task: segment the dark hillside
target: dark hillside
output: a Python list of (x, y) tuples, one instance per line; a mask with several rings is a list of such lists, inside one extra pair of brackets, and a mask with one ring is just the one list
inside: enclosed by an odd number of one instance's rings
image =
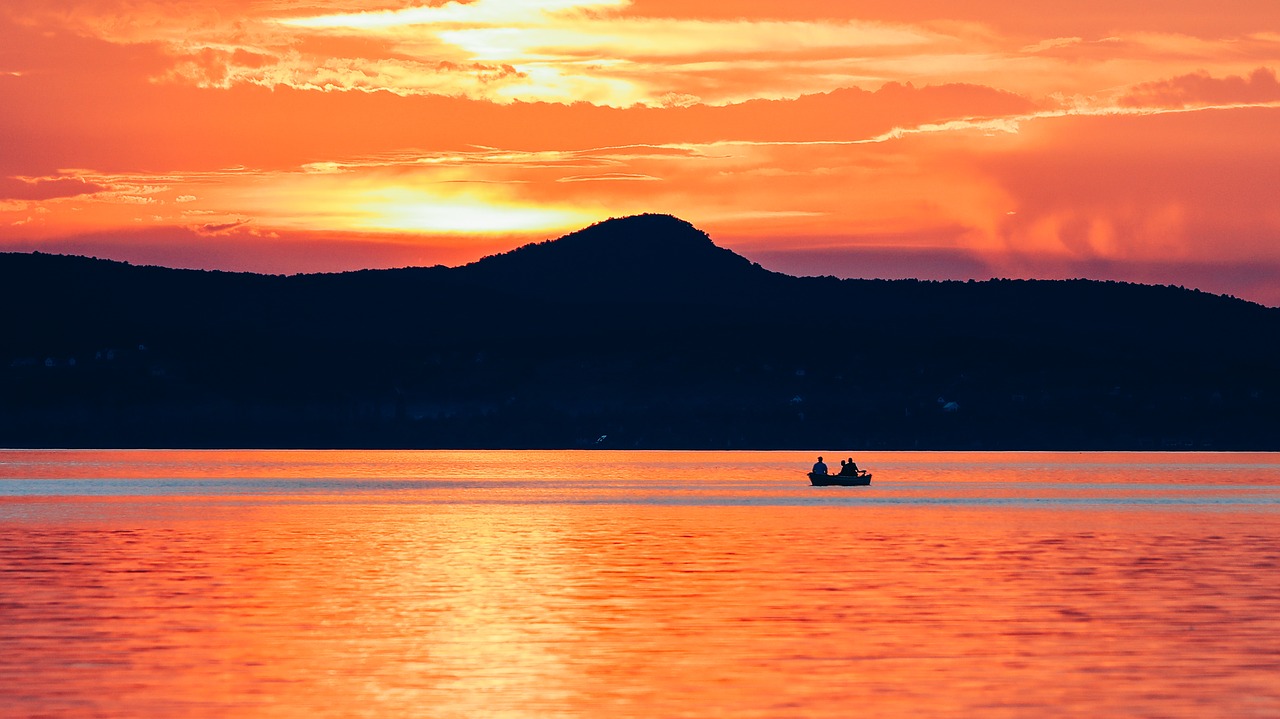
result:
[(460, 268), (435, 267), (290, 277), (174, 270), (51, 255), (0, 255), (0, 299), (8, 309), (0, 348), (0, 446), (750, 447), (1280, 449), (1280, 310), (1178, 288), (1084, 281), (919, 282), (794, 278), (760, 269), (676, 218), (648, 215), (604, 222), (558, 240), (525, 247)]
[(728, 250), (715, 246), (707, 235), (688, 223), (666, 215), (640, 215), (620, 221), (603, 222), (555, 240), (526, 246), (501, 255), (490, 257), (458, 270), (465, 280), (506, 293), (580, 300), (585, 295), (601, 298), (680, 302), (695, 298), (709, 301), (734, 300), (734, 290), (745, 290), (771, 273)]

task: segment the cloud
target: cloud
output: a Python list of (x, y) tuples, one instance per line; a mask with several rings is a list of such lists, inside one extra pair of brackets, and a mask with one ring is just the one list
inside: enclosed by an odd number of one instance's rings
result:
[[(297, 2), (106, 0), (7, 0), (21, 30), (66, 41), (66, 32), (126, 49), (105, 63), (76, 52), (39, 49), (20, 37), (20, 62), (2, 65), (20, 75), (79, 62), (87, 72), (145, 71), (143, 78), (224, 91), (246, 85), (326, 93), (345, 92), (466, 98), (504, 104), (539, 101), (569, 104), (583, 101), (610, 107), (736, 104), (751, 99), (781, 99), (851, 87), (874, 87), (893, 81), (939, 84), (958, 81), (999, 86), (1029, 97), (1094, 93), (1173, 72), (1239, 73), (1243, 61), (1265, 66), (1279, 59), (1272, 18), (1246, 0), (1220, 0), (1212, 18), (1190, 0), (1169, 0), (1157, 14), (1124, 10), (1101, 0), (1065, 13), (987, 1), (949, 9), (943, 22), (923, 5), (880, 2), (836, 5), (810, 0), (780, 4), (747, 0), (728, 7), (666, 0), (473, 0), (469, 2), (389, 3), (373, 0)], [(0, 46), (16, 42), (0, 33)]]
[(17, 176), (13, 177), (0, 178), (0, 199), (41, 201), (59, 198), (77, 197), (105, 191), (107, 188), (101, 185), (90, 183), (76, 177), (30, 177)]
[(151, 79), (220, 90), (247, 84), (273, 88), (462, 97), (506, 104), (520, 101), (587, 102), (608, 106), (722, 104), (760, 97), (779, 98), (892, 79), (870, 71), (866, 61), (882, 61), (886, 55), (948, 56), (955, 53), (960, 39), (927, 26), (828, 16), (783, 20), (747, 17), (706, 19), (668, 15), (644, 16), (630, 0), (481, 0), (439, 3), (389, 10), (369, 10), (370, 3), (334, 2), (328, 8), (354, 11), (300, 17), (289, 5), (236, 3), (237, 7), (215, 8), (205, 3), (84, 0), (72, 3), (75, 12), (62, 12), (25, 0), (16, 0), (29, 28), (47, 32), (66, 31), (121, 47), (144, 48)]
[(1021, 52), (1031, 54), (1079, 45), (1085, 42), (1083, 38), (1077, 37), (1061, 37), (1043, 40), (1037, 43), (1023, 47)]
[(1071, 116), (1044, 119), (1027, 125), (1019, 151), (972, 158), (985, 177), (996, 182), (1006, 199), (1005, 214), (989, 228), (987, 237), (999, 240), (987, 249), (1027, 255), (1031, 263), (1053, 257), (1125, 262), (1154, 261), (1240, 262), (1248, 258), (1276, 258), (1280, 240), (1280, 211), (1275, 208), (1273, 187), (1280, 186), (1280, 145), (1272, 140), (1280, 108), (1248, 107), (1154, 114)]
[[(756, 97), (793, 97), (804, 92), (828, 90), (866, 78), (844, 59), (914, 48), (925, 51), (955, 42), (952, 38), (917, 27), (853, 20), (774, 21), (737, 19), (712, 21), (674, 18), (622, 17), (608, 14), (608, 8), (629, 6), (629, 2), (532, 4), (510, 0), (478, 0), (472, 3), (408, 8), (403, 10), (278, 20), (282, 25), (327, 35), (377, 37), (394, 47), (401, 58), (352, 58), (343, 61), (351, 71), (324, 79), (337, 89), (377, 88), (399, 93), (438, 92), (503, 102), (540, 100), (554, 102), (587, 101), (609, 106), (690, 104), (699, 101), (721, 104)], [(424, 73), (424, 69), (443, 61), (459, 68), (486, 68), (485, 74), (471, 79)], [(748, 73), (754, 78), (752, 92), (743, 96), (741, 78)], [(299, 72), (297, 77), (313, 85), (321, 84)], [(590, 14), (569, 11), (589, 8), (598, 11)]]
[(241, 220), (223, 223), (211, 223), (199, 225), (192, 228), (196, 232), (201, 235), (207, 236), (225, 234), (248, 224), (249, 220)]
[(596, 175), (583, 175), (563, 177), (555, 180), (562, 183), (573, 182), (616, 181), (660, 181), (661, 178), (649, 175), (636, 173), (604, 173)]
[(1142, 83), (1134, 86), (1119, 102), (1125, 107), (1185, 107), (1211, 105), (1280, 103), (1280, 85), (1274, 69), (1259, 67), (1246, 76), (1231, 76), (1216, 78), (1204, 71), (1192, 73), (1161, 81)]

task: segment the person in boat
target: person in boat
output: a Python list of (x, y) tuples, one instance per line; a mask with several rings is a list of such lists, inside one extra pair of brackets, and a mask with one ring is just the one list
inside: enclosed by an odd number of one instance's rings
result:
[(851, 458), (846, 459), (848, 460), (841, 460), (841, 469), (838, 476), (859, 476), (862, 472)]
[(813, 466), (811, 473), (817, 475), (828, 475), (828, 467), (823, 461), (823, 457), (819, 456), (817, 461)]

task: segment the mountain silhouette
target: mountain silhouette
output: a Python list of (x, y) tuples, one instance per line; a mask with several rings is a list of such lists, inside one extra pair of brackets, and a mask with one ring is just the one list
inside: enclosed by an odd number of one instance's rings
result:
[(0, 302), (10, 309), (0, 346), (0, 446), (529, 447), (593, 446), (695, 448), (1280, 449), (1280, 311), (1240, 300), (1172, 287), (1089, 281), (936, 282), (799, 278), (768, 271), (721, 247), (687, 222), (661, 214), (616, 219), (463, 266), (284, 276), (170, 269), (47, 254), (0, 254)]
[(727, 249), (716, 246), (710, 237), (687, 222), (668, 215), (646, 214), (604, 221), (554, 240), (524, 246), (503, 254), (488, 257), (460, 269), (460, 274), (468, 280), (505, 292), (560, 297), (586, 294), (608, 298), (651, 299), (657, 301), (692, 298), (714, 299), (719, 294), (750, 286), (769, 272)]

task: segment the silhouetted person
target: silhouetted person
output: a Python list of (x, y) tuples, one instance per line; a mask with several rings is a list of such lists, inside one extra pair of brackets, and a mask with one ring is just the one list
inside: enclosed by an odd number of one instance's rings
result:
[(847, 460), (841, 460), (841, 466), (842, 468), (839, 474), (842, 476), (855, 476), (859, 475), (860, 471), (855, 462), (850, 458)]
[(813, 474), (822, 475), (828, 475), (828, 467), (823, 461), (823, 457), (819, 456), (817, 462), (813, 465), (812, 472)]

